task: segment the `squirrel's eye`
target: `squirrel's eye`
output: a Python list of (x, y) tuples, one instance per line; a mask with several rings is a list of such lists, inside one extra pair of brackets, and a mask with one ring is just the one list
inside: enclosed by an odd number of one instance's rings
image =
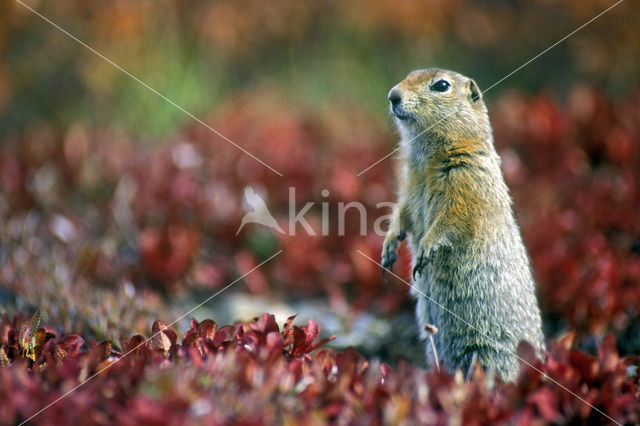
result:
[(449, 82), (443, 79), (441, 79), (434, 83), (430, 86), (430, 89), (439, 92), (446, 92), (450, 87), (451, 86)]

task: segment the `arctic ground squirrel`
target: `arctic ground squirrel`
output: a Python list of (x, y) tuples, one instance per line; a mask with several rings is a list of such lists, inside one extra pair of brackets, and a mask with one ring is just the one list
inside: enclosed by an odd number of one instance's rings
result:
[(391, 268), (396, 259), (397, 243), (408, 235), (413, 256), (414, 295), (417, 300), (416, 313), (419, 328), (426, 339), (425, 326), (435, 326), (438, 331), (426, 347), (428, 364), (435, 364), (433, 346), (442, 366), (452, 372), (459, 368), (466, 374), (476, 359), (484, 368), (496, 371), (504, 380), (513, 381), (518, 377), (519, 365), (516, 350), (520, 340), (528, 341), (542, 354), (544, 346), (540, 312), (528, 257), (511, 206), (511, 199), (500, 167), (501, 161), (494, 147), (492, 129), (482, 95), (474, 80), (448, 70), (432, 68), (412, 72), (389, 92), (390, 107), (401, 136), (399, 197), (381, 253), (383, 268)]

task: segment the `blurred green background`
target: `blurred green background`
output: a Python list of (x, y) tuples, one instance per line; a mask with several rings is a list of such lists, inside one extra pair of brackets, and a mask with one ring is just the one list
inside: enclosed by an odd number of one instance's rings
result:
[[(486, 88), (614, 3), (600, 0), (574, 1), (410, 1), (355, 0), (337, 1), (217, 1), (155, 0), (94, 2), (63, 0), (54, 2), (28, 1), (28, 5), (155, 89), (197, 116), (204, 116), (241, 89), (248, 91), (263, 85), (273, 86), (298, 107), (313, 110), (330, 108), (337, 103), (358, 104), (381, 116), (386, 112), (386, 92), (411, 69), (434, 66), (454, 69), (475, 78), (482, 88)], [(80, 120), (99, 127), (114, 127), (143, 140), (163, 138), (185, 124), (190, 118), (13, 0), (1, 0), (0, 27), (0, 136), (20, 131), (30, 123), (44, 121), (65, 127)], [(636, 85), (640, 39), (637, 34), (638, 3), (629, 1), (618, 6), (490, 91), (489, 101), (505, 89), (516, 88), (534, 93), (544, 88), (560, 97), (580, 81), (598, 85), (614, 96), (623, 95)]]

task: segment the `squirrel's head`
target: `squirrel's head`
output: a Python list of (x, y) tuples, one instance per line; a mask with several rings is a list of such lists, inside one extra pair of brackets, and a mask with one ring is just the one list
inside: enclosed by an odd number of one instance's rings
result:
[(486, 107), (482, 99), (482, 95), (475, 81), (456, 72), (435, 68), (412, 71), (406, 78), (391, 89), (388, 95), (391, 112), (396, 117), (396, 122), (405, 139), (414, 137), (419, 134), (431, 132), (443, 135), (453, 135), (461, 137), (484, 137), (488, 135), (478, 133), (488, 131), (490, 136), (490, 127)]

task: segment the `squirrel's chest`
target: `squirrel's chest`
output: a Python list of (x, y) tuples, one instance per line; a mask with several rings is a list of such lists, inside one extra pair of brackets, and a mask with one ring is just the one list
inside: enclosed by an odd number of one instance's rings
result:
[(433, 221), (437, 202), (437, 196), (432, 189), (428, 188), (426, 184), (422, 183), (411, 186), (413, 187), (407, 192), (407, 206), (408, 218), (410, 222), (410, 227), (409, 231), (414, 238), (418, 239), (422, 237)]

